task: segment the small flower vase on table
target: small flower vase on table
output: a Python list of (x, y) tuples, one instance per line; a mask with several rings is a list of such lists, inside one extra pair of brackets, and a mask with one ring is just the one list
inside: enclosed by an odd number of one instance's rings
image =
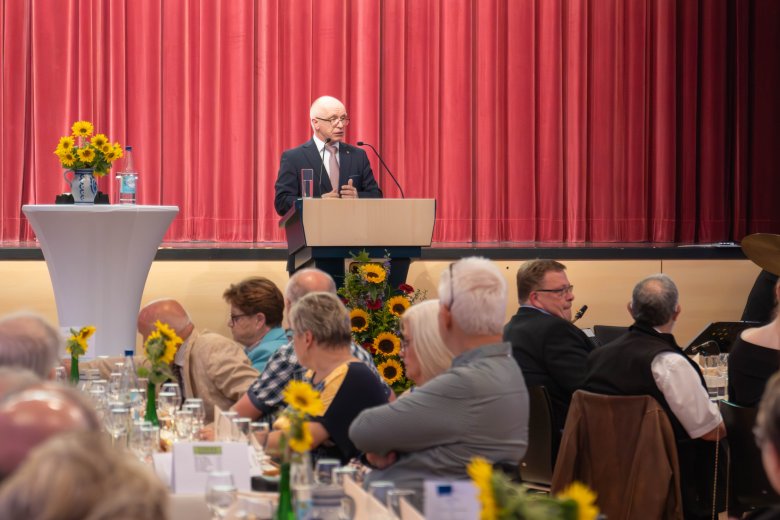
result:
[(71, 367), (70, 371), (69, 380), (71, 384), (75, 385), (79, 383), (79, 362), (77, 356), (73, 355), (71, 358)]
[(279, 488), (279, 500), (275, 520), (295, 520), (295, 514), (293, 506), (290, 477), (290, 462), (283, 462), (281, 465), (280, 481)]
[(147, 400), (146, 405), (145, 420), (151, 423), (155, 426), (159, 426), (159, 420), (157, 415), (156, 394), (156, 386), (153, 382), (149, 381), (147, 388)]

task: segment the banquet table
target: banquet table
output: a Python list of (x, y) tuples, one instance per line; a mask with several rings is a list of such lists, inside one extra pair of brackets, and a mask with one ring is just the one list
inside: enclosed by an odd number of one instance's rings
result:
[(170, 224), (179, 211), (177, 206), (109, 205), (64, 205), (23, 205), (22, 210), (30, 222), (40, 244), (53, 286), (60, 328), (66, 336), (70, 328), (92, 325), (97, 328), (86, 357), (109, 356), (121, 356), (124, 350), (134, 348), (136, 336), (136, 319), (148, 273), (157, 250)]

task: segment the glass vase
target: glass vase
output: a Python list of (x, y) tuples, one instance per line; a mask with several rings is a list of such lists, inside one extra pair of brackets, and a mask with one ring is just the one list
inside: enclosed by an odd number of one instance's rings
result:
[(156, 386), (154, 382), (149, 381), (147, 385), (147, 396), (146, 407), (145, 420), (151, 423), (155, 426), (159, 426), (159, 420), (157, 415), (156, 392)]
[(71, 384), (76, 385), (79, 383), (79, 364), (77, 356), (71, 356), (71, 367), (70, 371), (69, 380)]
[(281, 465), (280, 481), (279, 488), (279, 500), (275, 520), (295, 520), (295, 514), (293, 506), (290, 476), (290, 462), (283, 462)]

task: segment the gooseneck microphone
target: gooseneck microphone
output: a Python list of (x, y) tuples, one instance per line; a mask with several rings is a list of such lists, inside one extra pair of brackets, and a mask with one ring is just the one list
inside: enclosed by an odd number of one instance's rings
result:
[(588, 305), (583, 305), (575, 314), (573, 319), (570, 323), (574, 323), (580, 319), (585, 313), (588, 309)]
[(359, 146), (366, 146), (370, 147), (379, 159), (382, 165), (391, 177), (394, 182), (398, 188), (402, 198), (405, 198), (403, 191), (401, 186), (388, 167), (384, 161), (381, 156), (375, 148), (375, 147), (368, 143), (359, 140), (356, 144)]
[(324, 166), (324, 154), (327, 146), (332, 140), (329, 136), (324, 142), (323, 148), (320, 154), (321, 164), (320, 162), (319, 179), (319, 186), (320, 196), (322, 196), (322, 173)]

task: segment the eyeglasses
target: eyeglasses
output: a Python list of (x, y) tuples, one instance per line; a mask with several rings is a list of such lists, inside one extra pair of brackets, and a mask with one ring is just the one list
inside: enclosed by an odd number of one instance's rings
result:
[(292, 342), (294, 337), (295, 333), (294, 329), (289, 328), (285, 330), (285, 335), (288, 341), (288, 342)]
[(533, 292), (541, 292), (554, 293), (561, 296), (573, 293), (574, 285), (569, 285), (563, 288), (555, 289), (537, 289)]
[(403, 354), (407, 352), (410, 344), (411, 340), (407, 338), (402, 334), (404, 333), (399, 333), (400, 345), (400, 354)]
[(336, 117), (338, 116), (333, 116), (327, 119), (318, 117), (315, 117), (315, 119), (325, 122), (329, 123), (330, 125), (335, 126), (340, 122), (344, 127), (348, 125), (351, 119), (347, 116)]
[(229, 325), (234, 326), (237, 320), (243, 317), (250, 316), (247, 314), (231, 314), (230, 316)]
[(454, 291), (453, 270), (454, 262), (453, 262), (449, 264), (449, 271), (450, 293), (450, 301), (448, 306), (450, 310), (451, 310), (454, 303)]

